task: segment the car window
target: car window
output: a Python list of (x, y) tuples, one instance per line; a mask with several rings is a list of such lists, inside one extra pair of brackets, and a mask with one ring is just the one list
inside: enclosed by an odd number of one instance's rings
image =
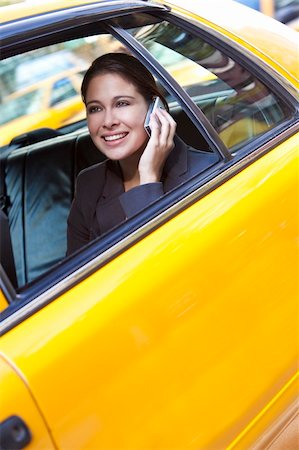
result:
[(201, 38), (193, 35), (173, 24), (165, 22), (131, 30), (132, 35), (144, 45), (184, 88), (202, 110), (218, 133), (225, 145), (234, 151), (242, 148), (245, 143), (259, 136), (272, 129), (286, 119), (289, 113), (282, 101), (264, 84), (245, 68), (229, 56)]

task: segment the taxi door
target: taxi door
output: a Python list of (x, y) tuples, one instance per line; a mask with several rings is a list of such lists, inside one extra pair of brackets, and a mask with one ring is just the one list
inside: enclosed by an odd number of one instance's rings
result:
[(56, 448), (51, 438), (50, 433), (39, 410), (34, 398), (29, 390), (25, 380), (22, 376), (10, 362), (6, 360), (4, 356), (0, 353), (0, 382), (1, 386), (0, 403), (0, 446), (1, 450), (31, 448), (41, 448), (49, 450)]

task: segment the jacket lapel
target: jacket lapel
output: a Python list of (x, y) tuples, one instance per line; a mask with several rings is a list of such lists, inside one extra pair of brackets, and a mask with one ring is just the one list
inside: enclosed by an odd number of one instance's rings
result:
[(112, 228), (125, 220), (125, 216), (119, 201), (119, 197), (124, 191), (121, 170), (118, 163), (114, 161), (108, 160), (106, 163), (106, 178), (102, 193), (97, 203), (95, 216), (99, 229), (101, 235)]
[(176, 135), (174, 139), (175, 146), (166, 161), (163, 171), (162, 176), (162, 180), (164, 188), (164, 193), (165, 193), (178, 186), (180, 182), (184, 181), (184, 176), (188, 170), (188, 164), (187, 147), (185, 143)]

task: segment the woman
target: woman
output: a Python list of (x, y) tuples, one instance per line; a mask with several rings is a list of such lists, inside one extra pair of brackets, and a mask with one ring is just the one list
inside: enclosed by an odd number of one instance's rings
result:
[[(80, 173), (77, 180), (75, 194), (68, 220), (68, 255), (133, 215), (195, 173), (210, 165), (215, 161), (215, 155), (189, 151), (182, 141), (175, 137), (176, 124), (168, 112), (167, 102), (159, 91), (152, 75), (135, 57), (124, 53), (110, 53), (97, 58), (85, 74), (81, 89), (83, 101), (86, 107), (89, 133), (95, 145), (107, 158), (105, 162), (89, 167)], [(156, 96), (160, 98), (166, 109), (158, 109), (150, 118), (151, 137), (146, 132), (144, 126), (145, 117), (150, 104)]]

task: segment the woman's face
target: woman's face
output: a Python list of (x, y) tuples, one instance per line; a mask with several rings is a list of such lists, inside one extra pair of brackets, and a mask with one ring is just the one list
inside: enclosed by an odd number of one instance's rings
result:
[(148, 139), (148, 137), (144, 129), (144, 122), (148, 106), (144, 97), (139, 93), (134, 85), (117, 74), (108, 74), (99, 75), (92, 78), (88, 86), (86, 97), (87, 121), (90, 134), (92, 139), (95, 144), (109, 159), (116, 160), (123, 160), (129, 157), (138, 151), (142, 152)]

